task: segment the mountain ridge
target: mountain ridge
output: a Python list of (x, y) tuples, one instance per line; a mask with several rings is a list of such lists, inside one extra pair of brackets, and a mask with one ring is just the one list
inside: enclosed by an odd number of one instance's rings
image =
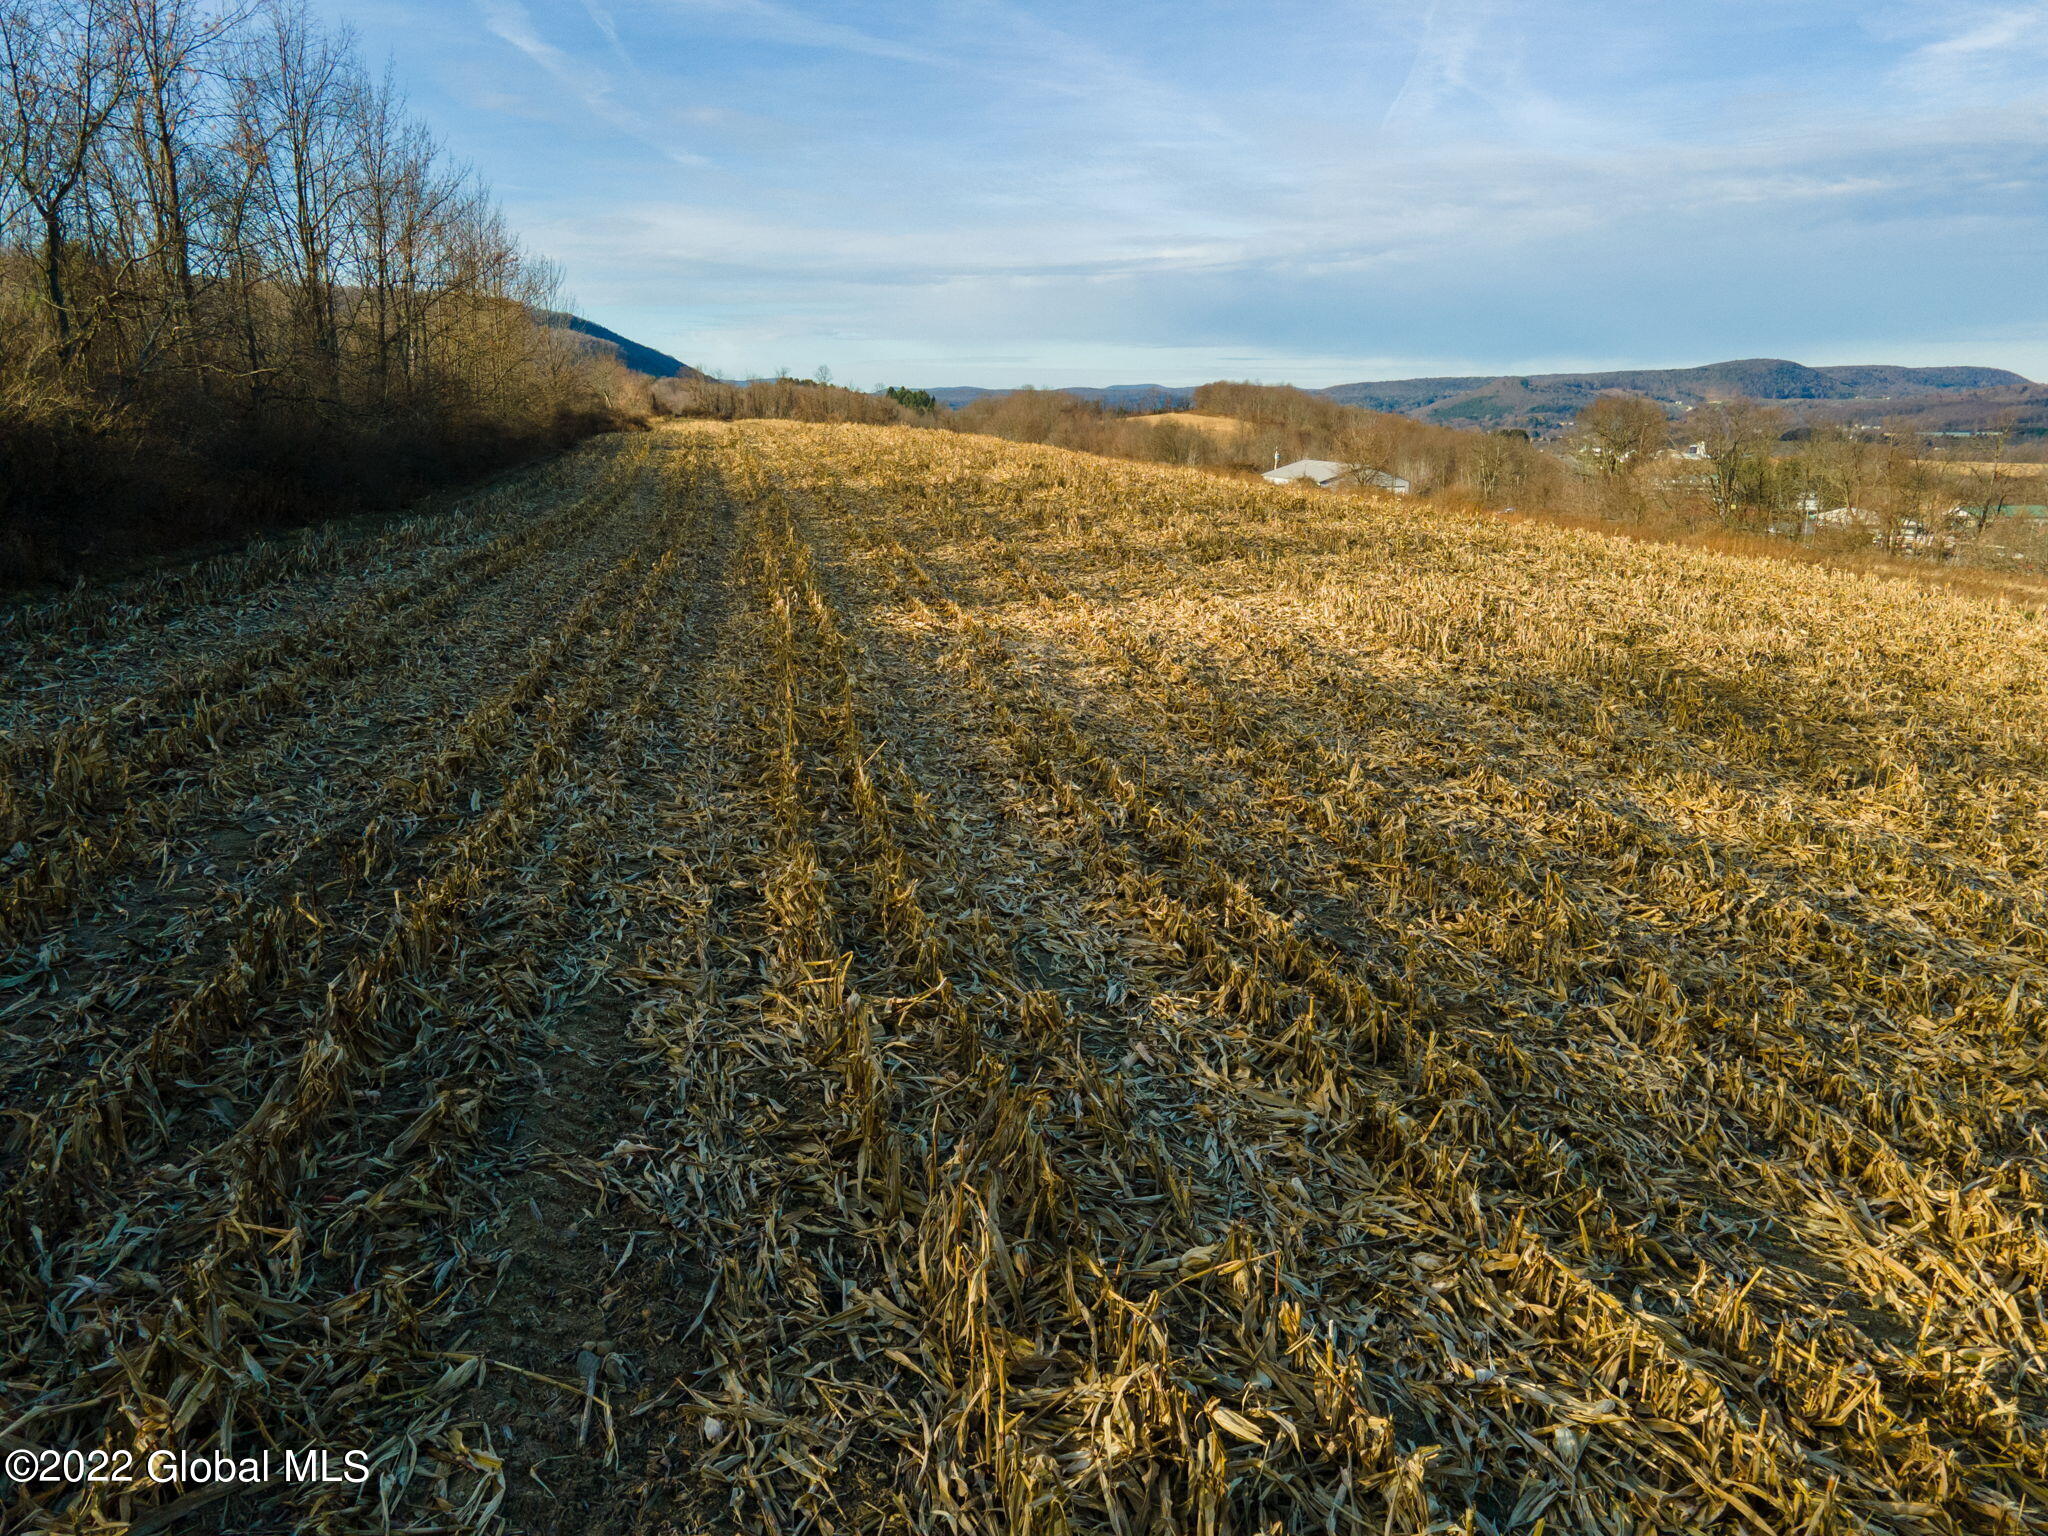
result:
[[(1912, 366), (1881, 364), (1808, 365), (1785, 359), (1750, 358), (1676, 369), (1631, 369), (1535, 374), (1435, 376), (1348, 383), (1307, 391), (1343, 403), (1453, 425), (1488, 428), (1522, 427), (1540, 429), (1560, 427), (1589, 401), (1606, 392), (1636, 393), (1678, 409), (1742, 395), (1804, 410), (1865, 400), (1911, 402), (1917, 408), (1939, 399), (2000, 390), (2024, 399), (2045, 388), (2009, 370), (1971, 365)], [(1150, 384), (1070, 388), (1056, 391), (1130, 411), (1184, 409), (1192, 400), (1194, 389)], [(976, 399), (1017, 392), (999, 388), (956, 386), (929, 389), (942, 405), (956, 409)]]
[[(1045, 390), (1108, 405), (1115, 409), (1136, 412), (1185, 408), (1192, 401), (1193, 387), (1176, 387), (1151, 384), (1093, 387), (1076, 386)], [(1019, 389), (953, 386), (927, 389), (942, 406), (955, 409), (975, 399), (1019, 393)]]
[(604, 326), (572, 313), (556, 311), (536, 311), (536, 317), (546, 325), (573, 333), (594, 349), (611, 353), (625, 367), (649, 377), (658, 379), (677, 378), (709, 380), (709, 375), (659, 350), (633, 340)]
[(1558, 426), (1600, 393), (1636, 393), (1668, 406), (1681, 408), (1738, 396), (1784, 404), (1907, 399), (1989, 389), (2034, 387), (2032, 381), (2008, 370), (1967, 365), (1924, 367), (1876, 364), (1811, 366), (1785, 359), (1750, 358), (1677, 369), (1633, 369), (1521, 375), (1443, 376), (1342, 384), (1315, 391), (1340, 402), (1459, 426)]

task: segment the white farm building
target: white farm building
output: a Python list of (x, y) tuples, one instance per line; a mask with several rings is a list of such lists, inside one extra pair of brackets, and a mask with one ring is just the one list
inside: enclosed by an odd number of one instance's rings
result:
[(1411, 488), (1409, 480), (1382, 470), (1333, 461), (1303, 459), (1264, 472), (1263, 478), (1276, 485), (1305, 480), (1325, 489), (1354, 487), (1378, 489), (1397, 494), (1407, 494)]

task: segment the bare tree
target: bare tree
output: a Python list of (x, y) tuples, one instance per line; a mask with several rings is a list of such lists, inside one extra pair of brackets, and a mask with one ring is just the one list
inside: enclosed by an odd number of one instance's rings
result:
[(80, 345), (80, 326), (67, 281), (74, 207), (104, 132), (130, 91), (130, 33), (117, 0), (7, 0), (0, 12), (0, 105), (8, 119), (7, 131), (0, 135), (0, 168), (38, 225), (42, 288), (60, 357), (68, 363)]
[(160, 291), (157, 322), (163, 333), (135, 359), (138, 371), (147, 371), (157, 353), (175, 354), (189, 369), (200, 366), (198, 338), (200, 281), (194, 249), (195, 185), (204, 189), (209, 179), (208, 148), (203, 139), (211, 104), (205, 97), (237, 18), (231, 12), (203, 12), (195, 0), (126, 0), (122, 20), (129, 36), (133, 67), (126, 131), (133, 192), (145, 213), (151, 243), (141, 260), (155, 274)]
[(1752, 529), (1762, 527), (1796, 498), (1798, 478), (1779, 464), (1774, 448), (1786, 429), (1782, 411), (1765, 403), (1738, 397), (1697, 406), (1686, 418), (1687, 428), (1705, 443), (1710, 462), (1709, 481), (1717, 515), (1728, 525)]
[(2034, 478), (2015, 469), (2009, 459), (2015, 422), (2010, 412), (1976, 440), (1977, 450), (1989, 452), (1989, 459), (1977, 457), (1956, 461), (1955, 470), (1966, 489), (1965, 509), (1976, 534), (1981, 537), (1997, 519), (2003, 517), (2024, 483)]
[(312, 25), (301, 0), (274, 0), (263, 9), (263, 29), (254, 41), (258, 67), (253, 79), (269, 129), (260, 190), (279, 260), (290, 271), (292, 307), (306, 374), (329, 400), (337, 397), (341, 350), (337, 251), (350, 210), (353, 172), (349, 109), (361, 96), (347, 39), (322, 33)]
[(1646, 397), (1619, 393), (1601, 394), (1577, 413), (1572, 436), (1579, 453), (1607, 475), (1614, 478), (1635, 474), (1669, 443), (1669, 420), (1662, 408)]
[(139, 489), (174, 461), (260, 482), (256, 501), (276, 502), (279, 483), (394, 486), (439, 460), (456, 466), (642, 408), (646, 394), (540, 324), (535, 310), (550, 307), (555, 274), (520, 250), (486, 192), (449, 160), (391, 82), (367, 76), (348, 37), (317, 25), (303, 0), (0, 0), (0, 455), (37, 469), (0, 484), (0, 511), (61, 500), (63, 486), (101, 483), (119, 462)]
[(1877, 503), (1877, 540), (1888, 552), (1913, 551), (1938, 554), (1945, 558), (1953, 553), (1954, 531), (1948, 515), (1954, 502), (1938, 470), (1909, 451), (1896, 448), (1886, 456), (1884, 474)]
[(1875, 524), (1878, 518), (1876, 510), (1890, 471), (1891, 445), (1837, 427), (1817, 428), (1800, 453), (1798, 466), (1804, 511), (1852, 525)]

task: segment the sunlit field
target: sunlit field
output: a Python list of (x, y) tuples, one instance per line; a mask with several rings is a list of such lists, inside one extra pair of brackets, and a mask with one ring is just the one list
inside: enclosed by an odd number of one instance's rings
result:
[(1025, 1533), (2025, 1532), (2048, 1522), (2048, 901), (2048, 628), (2029, 608), (1902, 581), (907, 428), (743, 422), (608, 437), (431, 517), (275, 545), (24, 609), (0, 641), (0, 917), (7, 1443), (200, 1453), (314, 1445), (367, 1453), (369, 1480), (216, 1487), (167, 1514), (171, 1488), (27, 1484), (3, 1528), (74, 1531)]

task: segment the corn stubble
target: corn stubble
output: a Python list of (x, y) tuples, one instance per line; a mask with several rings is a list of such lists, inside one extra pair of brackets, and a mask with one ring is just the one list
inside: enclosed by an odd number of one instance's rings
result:
[[(943, 432), (749, 421), (610, 440), (376, 539), (267, 550), (18, 614), (0, 636), (16, 689), (0, 749), (4, 1291), (4, 1443), (205, 1451), (322, 1444), (372, 1452), (372, 1482), (242, 1491), (40, 1486), (14, 1492), (5, 1530), (811, 1533), (2019, 1532), (2048, 1529), (2048, 1052), (2043, 623), (2033, 615), (1903, 583), (1255, 486)], [(564, 1203), (605, 1240), (586, 1290), (533, 1278)], [(583, 1102), (544, 1156), (524, 1136), (554, 1092)]]

